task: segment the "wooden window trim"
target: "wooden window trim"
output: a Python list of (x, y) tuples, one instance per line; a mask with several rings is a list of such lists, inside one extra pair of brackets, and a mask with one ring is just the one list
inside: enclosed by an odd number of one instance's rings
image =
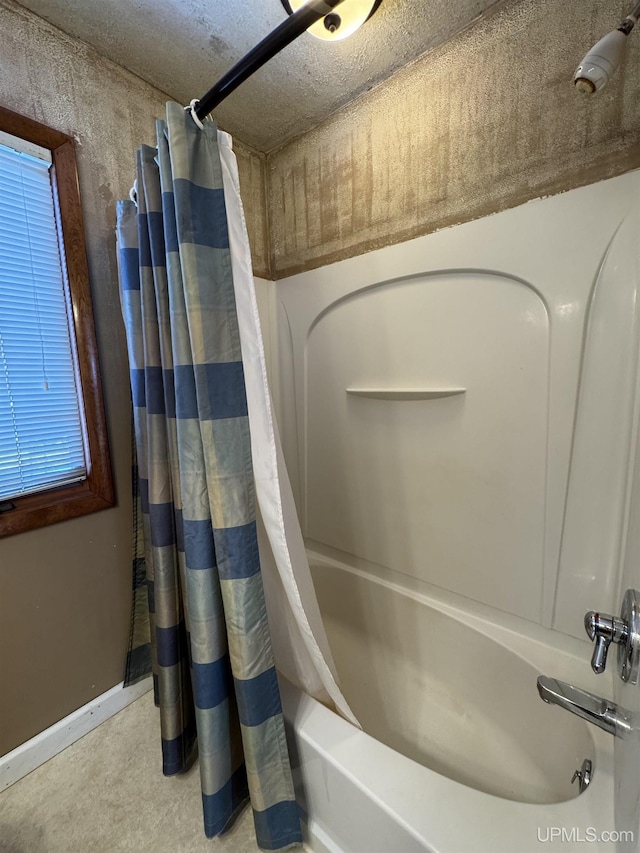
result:
[(83, 426), (85, 435), (87, 478), (80, 483), (44, 491), (10, 500), (12, 507), (0, 513), (0, 536), (13, 535), (111, 507), (115, 501), (92, 304), (74, 139), (67, 135), (0, 106), (0, 130), (51, 150), (55, 175), (55, 197), (60, 229), (69, 305), (69, 318), (75, 330), (76, 346), (76, 371), (84, 409)]

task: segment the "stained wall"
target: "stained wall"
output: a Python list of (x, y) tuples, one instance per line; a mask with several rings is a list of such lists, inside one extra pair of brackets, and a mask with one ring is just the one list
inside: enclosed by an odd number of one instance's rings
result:
[(412, 63), (313, 130), (268, 155), (268, 192), (273, 274), (280, 278), (518, 205), (529, 200), (600, 180), (640, 166), (640, 46), (638, 34), (632, 34), (626, 59), (612, 84), (595, 97), (581, 96), (571, 84), (573, 73), (585, 51), (629, 12), (629, 2), (514, 0), (480, 23)]

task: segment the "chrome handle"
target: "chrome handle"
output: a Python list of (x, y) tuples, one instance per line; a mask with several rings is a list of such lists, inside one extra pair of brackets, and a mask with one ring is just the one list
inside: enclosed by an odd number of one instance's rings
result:
[(591, 662), (592, 668), (596, 674), (600, 674), (605, 671), (608, 650), (610, 642), (607, 638), (600, 636), (595, 640), (595, 647)]
[(629, 636), (629, 626), (627, 621), (593, 611), (589, 611), (585, 616), (584, 623), (586, 632), (591, 640), (596, 642), (591, 664), (592, 668), (597, 675), (605, 671), (609, 647), (612, 642), (616, 644), (626, 644)]
[(590, 639), (596, 643), (591, 663), (593, 670), (598, 674), (605, 671), (608, 650), (611, 643), (618, 644), (617, 662), (619, 675), (623, 681), (637, 684), (640, 677), (640, 592), (629, 588), (625, 594), (622, 605), (620, 619), (590, 610), (585, 616), (584, 623), (586, 631)]

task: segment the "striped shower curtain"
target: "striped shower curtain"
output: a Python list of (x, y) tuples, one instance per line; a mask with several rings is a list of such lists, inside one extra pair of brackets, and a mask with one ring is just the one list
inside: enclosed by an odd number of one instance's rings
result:
[[(118, 203), (118, 239), (121, 297), (130, 360), (141, 511), (145, 544), (146, 580), (138, 570), (135, 583), (146, 586), (149, 598), (151, 651), (157, 704), (160, 709), (164, 774), (169, 775), (187, 770), (198, 746), (205, 830), (209, 838), (224, 831), (250, 796), (259, 846), (268, 851), (286, 848), (301, 840), (268, 623), (257, 542), (255, 488), (239, 332), (233, 284), (224, 191), (216, 125), (207, 121), (202, 131), (178, 104), (168, 103), (166, 120), (157, 123), (157, 149), (142, 146), (137, 157), (137, 200)], [(144, 653), (136, 658), (134, 646), (129, 665), (145, 670)], [(145, 609), (138, 588), (133, 611)], [(144, 632), (132, 641), (145, 649)]]

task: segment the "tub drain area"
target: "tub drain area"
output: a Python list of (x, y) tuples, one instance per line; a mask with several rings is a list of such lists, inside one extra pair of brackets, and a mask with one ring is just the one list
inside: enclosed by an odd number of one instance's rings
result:
[(580, 769), (575, 771), (571, 780), (572, 784), (578, 781), (579, 792), (582, 794), (588, 787), (592, 779), (592, 761), (585, 758)]

